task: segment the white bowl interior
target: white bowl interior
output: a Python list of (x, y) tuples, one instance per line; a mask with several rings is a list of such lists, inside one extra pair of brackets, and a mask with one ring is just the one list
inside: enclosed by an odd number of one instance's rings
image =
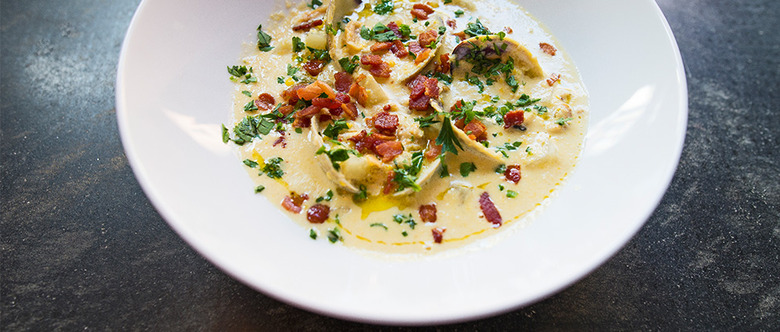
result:
[(548, 27), (578, 66), (591, 96), (591, 121), (585, 149), (576, 170), (536, 221), (492, 246), (462, 254), (412, 261), (390, 261), (371, 257), (322, 241), (311, 241), (302, 228), (285, 217), (274, 205), (252, 191), (253, 185), (231, 148), (220, 141), (220, 125), (228, 120), (231, 85), (224, 66), (238, 63), (242, 42), (253, 42), (255, 27), (283, 5), (273, 1), (191, 1), (186, 4), (170, 0), (145, 0), (137, 11), (124, 42), (117, 80), (117, 110), (122, 139), (133, 170), (147, 195), (171, 226), (194, 248), (233, 277), (273, 297), (324, 314), (363, 321), (393, 323), (437, 323), (474, 318), (504, 311), (542, 298), (578, 280), (614, 254), (637, 231), (657, 205), (675, 170), (684, 138), (687, 116), (687, 91), (681, 59), (668, 25), (654, 1), (522, 1), (522, 5)]

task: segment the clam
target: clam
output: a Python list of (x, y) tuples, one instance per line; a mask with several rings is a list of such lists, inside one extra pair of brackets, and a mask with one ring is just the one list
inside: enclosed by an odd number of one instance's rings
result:
[[(341, 188), (349, 192), (354, 193), (360, 192), (360, 189), (353, 184), (344, 174), (335, 169), (332, 162), (327, 154), (316, 154), (315, 158), (325, 173), (329, 180), (336, 184)], [(311, 131), (308, 138), (310, 142), (316, 146), (328, 149), (333, 149), (335, 144), (326, 144), (324, 139), (321, 134), (319, 128), (319, 116), (314, 116), (311, 120)]]
[(518, 72), (529, 78), (540, 78), (545, 75), (537, 60), (528, 49), (521, 45), (515, 40), (497, 35), (488, 35), (469, 38), (459, 43), (452, 51), (451, 58), (456, 64), (451, 70), (452, 75), (460, 77), (472, 71), (474, 64), (484, 60), (493, 61), (499, 58), (503, 64), (511, 58), (514, 65), (514, 72)]

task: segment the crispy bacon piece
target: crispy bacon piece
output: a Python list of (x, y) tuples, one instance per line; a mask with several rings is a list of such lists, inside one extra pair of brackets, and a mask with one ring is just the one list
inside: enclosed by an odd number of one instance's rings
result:
[(521, 180), (521, 166), (517, 164), (513, 165), (511, 165), (507, 166), (504, 175), (507, 180), (516, 184)]
[(507, 27), (504, 27), (503, 31), (507, 33), (507, 34), (511, 34), (513, 31), (514, 30), (510, 27), (506, 26)]
[(337, 91), (335, 100), (342, 104), (351, 102), (351, 99), (349, 95), (345, 93), (339, 92), (338, 93)]
[(295, 91), (298, 97), (305, 100), (311, 100), (318, 97), (324, 93), (330, 98), (335, 98), (336, 95), (332, 88), (325, 83), (321, 81), (317, 80), (317, 81), (296, 90)]
[(332, 109), (340, 109), (342, 103), (336, 100), (328, 98), (313, 98), (312, 101), (312, 106), (315, 106), (323, 108)]
[(431, 203), (433, 204), (419, 205), (418, 212), (420, 216), (421, 220), (427, 223), (432, 223), (436, 222), (437, 218), (437, 209), (435, 203)]
[(394, 55), (400, 59), (404, 58), (404, 57), (408, 56), (409, 53), (404, 44), (399, 40), (393, 40), (391, 47), (390, 45), (390, 50)]
[(308, 199), (308, 194), (299, 195), (292, 191), (291, 194), (285, 197), (282, 202), (281, 205), (287, 210), (294, 213), (300, 213), (302, 209), (301, 205), (302, 205), (304, 201)]
[(543, 43), (539, 43), (539, 45), (543, 52), (551, 56), (555, 56), (557, 51), (557, 49), (553, 46), (547, 43), (541, 42)]
[(281, 93), (282, 98), (290, 105), (295, 105), (299, 100), (300, 99), (297, 93), (298, 90), (305, 88), (308, 85), (304, 83), (300, 83), (292, 86)]
[(441, 153), (442, 145), (439, 145), (435, 144), (435, 141), (431, 140), (428, 145), (428, 149), (425, 151), (424, 156), (425, 157), (427, 161), (431, 161), (438, 157)]
[(362, 65), (367, 65), (374, 66), (379, 65), (383, 62), (381, 56), (377, 55), (369, 54), (365, 54), (361, 56), (360, 60)]
[(297, 118), (311, 117), (319, 113), (320, 113), (321, 107), (315, 105), (311, 105), (296, 113), (295, 116)]
[(434, 242), (439, 244), (442, 243), (443, 239), (443, 234), (446, 230), (446, 228), (437, 227), (432, 229), (432, 234), (434, 241)]
[(482, 212), (486, 219), (494, 225), (494, 227), (498, 227), (502, 225), (502, 218), (498, 210), (487, 192), (483, 192), (479, 199), (480, 208)]
[(307, 73), (312, 76), (316, 76), (320, 74), (324, 69), (326, 62), (321, 60), (310, 60), (303, 64), (304, 71), (305, 69)]
[(413, 41), (409, 43), (408, 48), (411, 53), (415, 54), (415, 56), (419, 56), (420, 53), (422, 53), (424, 48), (422, 47), (420, 43), (416, 41)]
[(411, 90), (409, 104), (409, 109), (420, 111), (428, 110), (430, 99), (435, 99), (439, 97), (439, 93), (438, 80), (434, 78), (428, 78), (419, 74), (414, 80), (409, 83)]
[(553, 86), (555, 83), (560, 81), (560, 74), (554, 73), (546, 80), (546, 81), (549, 86)]
[(312, 21), (302, 23), (298, 25), (292, 27), (292, 30), (297, 32), (302, 31), (307, 31), (311, 29), (312, 28), (319, 26), (323, 24), (323, 20), (321, 19), (317, 19)]
[(388, 135), (395, 135), (399, 123), (399, 119), (397, 115), (388, 113), (383, 111), (383, 112), (376, 114), (373, 118), (374, 127), (382, 133)]
[(370, 47), (370, 51), (374, 53), (381, 53), (385, 52), (389, 50), (393, 44), (392, 42), (377, 42)]
[(368, 97), (367, 93), (365, 88), (356, 83), (353, 83), (349, 90), (349, 95), (357, 101), (361, 106), (365, 107), (367, 103)]
[(341, 105), (341, 107), (345, 115), (352, 120), (356, 119), (358, 113), (357, 108), (354, 102), (348, 102), (350, 103), (345, 103)]
[(418, 39), (419, 43), (422, 47), (429, 47), (433, 42), (437, 40), (438, 34), (437, 32), (432, 29), (428, 29), (418, 35)]
[(277, 110), (283, 115), (286, 116), (293, 112), (294, 111), (294, 107), (290, 105), (286, 105), (281, 107)]
[(460, 32), (453, 33), (453, 35), (458, 37), (461, 41), (467, 39), (467, 37), (464, 31), (460, 31)]
[(403, 153), (403, 144), (398, 141), (387, 141), (382, 143), (375, 146), (376, 153), (382, 157), (383, 162), (389, 162), (393, 160), (397, 156)]
[(254, 102), (258, 109), (263, 110), (269, 110), (274, 108), (275, 104), (275, 100), (273, 96), (267, 93), (262, 93), (264, 94), (259, 95), (257, 99)]
[(400, 31), (400, 27), (398, 26), (396, 22), (392, 21), (394, 22), (391, 22), (386, 25), (394, 34), (399, 39), (403, 37), (403, 35)]
[(390, 66), (387, 63), (383, 62), (382, 63), (376, 66), (372, 66), (369, 68), (369, 72), (373, 75), (377, 77), (381, 77), (386, 78), (390, 77), (391, 70)]
[(451, 28), (454, 29), (456, 29), (457, 25), (456, 21), (454, 19), (450, 19), (446, 21), (446, 25)]
[[(418, 8), (416, 8), (411, 10), (411, 15), (416, 18), (422, 20), (427, 20), (429, 15), (425, 10)], [(419, 4), (415, 4), (416, 7)]]
[(421, 3), (418, 3), (413, 5), (413, 9), (419, 9), (423, 10), (426, 14), (432, 14), (434, 11), (435, 10), (431, 7), (425, 4)]
[(436, 65), (435, 71), (441, 73), (445, 73), (445, 74), (450, 72), (451, 66), (449, 59), (449, 55), (447, 54), (441, 54), (440, 57), (439, 61)]
[(311, 223), (320, 224), (324, 222), (328, 219), (330, 210), (329, 206), (322, 204), (316, 204), (312, 206), (307, 210), (307, 220)]
[(296, 128), (307, 128), (311, 126), (311, 117), (307, 117), (301, 118), (296, 117), (292, 125)]
[(334, 85), (337, 92), (348, 93), (351, 86), (354, 80), (350, 74), (346, 72), (337, 72), (334, 76), (335, 81)]
[(504, 116), (504, 127), (505, 129), (516, 126), (521, 126), (524, 121), (524, 110), (516, 110), (508, 112)]
[(415, 59), (414, 61), (416, 65), (423, 62), (429, 58), (430, 56), (432, 52), (433, 51), (429, 48), (425, 48)]
[(278, 144), (282, 144), (282, 148), (286, 148), (286, 143), (285, 139), (286, 137), (283, 131), (282, 134), (273, 144), (274, 147), (278, 145)]
[(468, 124), (464, 124), (464, 119), (462, 118), (456, 122), (455, 126), (463, 130), (467, 134), (470, 139), (478, 141), (483, 141), (487, 139), (486, 126), (479, 120), (475, 118), (470, 122)]
[(373, 152), (379, 154), (377, 148), (379, 145), (388, 141), (392, 141), (395, 137), (376, 133), (373, 133), (369, 136), (366, 131), (362, 130), (361, 132), (349, 138), (349, 140), (355, 143), (355, 147), (360, 153), (364, 153), (368, 151)]

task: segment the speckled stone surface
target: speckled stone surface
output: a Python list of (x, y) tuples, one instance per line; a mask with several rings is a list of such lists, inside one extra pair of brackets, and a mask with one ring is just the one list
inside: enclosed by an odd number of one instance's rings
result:
[[(90, 0), (55, 1), (5, 0), (0, 3), (0, 198), (0, 330), (7, 330), (319, 330), (362, 330), (379, 328), (320, 316), (273, 300), (231, 279), (198, 255), (171, 230), (145, 197), (132, 173), (119, 140), (114, 105), (114, 81), (121, 41), (139, 0), (106, 1)], [(692, 0), (686, 1), (658, 0), (679, 42), (687, 72), (690, 112), (686, 142), (675, 178), (658, 208), (634, 239), (612, 259), (583, 280), (544, 301), (491, 318), (447, 326), (451, 330), (583, 329), (590, 330), (780, 330), (780, 104), (780, 1), (771, 0)], [(408, 328), (380, 327), (383, 331)]]

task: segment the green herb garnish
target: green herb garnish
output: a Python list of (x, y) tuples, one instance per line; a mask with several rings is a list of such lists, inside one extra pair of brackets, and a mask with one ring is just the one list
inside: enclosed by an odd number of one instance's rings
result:
[(373, 11), (377, 14), (381, 15), (385, 15), (391, 13), (394, 9), (393, 3), (392, 0), (380, 0), (379, 3), (375, 4), (373, 7)]
[(257, 29), (258, 33), (257, 32), (258, 40), (257, 45), (259, 50), (265, 52), (271, 51), (274, 47), (270, 45), (272, 38), (271, 36), (266, 33), (262, 31), (262, 25), (259, 25)]
[(472, 162), (465, 162), (460, 164), (460, 173), (463, 177), (467, 177), (470, 173), (476, 171), (476, 165)]
[(284, 160), (280, 157), (276, 157), (266, 161), (262, 171), (270, 178), (275, 179), (280, 179), (283, 177), (284, 173), (281, 167), (281, 163)]
[(347, 57), (344, 57), (338, 60), (339, 65), (341, 66), (344, 71), (350, 74), (352, 74), (358, 66), (359, 57), (356, 55), (351, 58)]

